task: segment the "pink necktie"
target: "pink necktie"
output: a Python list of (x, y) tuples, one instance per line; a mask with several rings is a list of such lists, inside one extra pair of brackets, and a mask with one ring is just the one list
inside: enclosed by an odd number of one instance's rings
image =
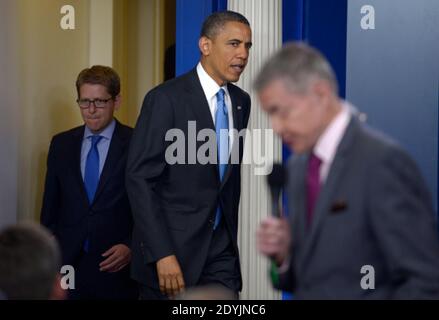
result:
[(319, 168), (320, 170), (321, 160), (312, 153), (309, 158), (307, 174), (306, 180), (307, 202), (307, 224), (308, 228), (311, 225), (312, 221), (316, 202), (320, 189)]

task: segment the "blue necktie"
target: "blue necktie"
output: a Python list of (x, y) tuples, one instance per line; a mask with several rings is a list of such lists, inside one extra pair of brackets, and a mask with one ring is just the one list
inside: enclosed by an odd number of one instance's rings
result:
[[(229, 156), (229, 136), (228, 132), (229, 128), (228, 112), (227, 107), (225, 101), (225, 91), (221, 88), (216, 95), (217, 101), (217, 108), (215, 118), (216, 133), (217, 141), (217, 145), (219, 165), (218, 164), (220, 180), (222, 181), (226, 170)], [(222, 213), (220, 205), (218, 205), (216, 213), (215, 220), (214, 229), (216, 229), (220, 221)]]
[(91, 147), (87, 156), (85, 168), (84, 179), (84, 183), (90, 205), (93, 201), (98, 184), (99, 180), (99, 153), (97, 147), (97, 145), (102, 138), (102, 136), (96, 135), (92, 135), (91, 138)]
[[(90, 205), (93, 202), (99, 180), (99, 153), (97, 147), (97, 145), (103, 136), (93, 135), (91, 138), (91, 147), (87, 156), (84, 175), (84, 183)], [(84, 251), (87, 252), (89, 251), (89, 239), (88, 236), (85, 240), (83, 247)]]

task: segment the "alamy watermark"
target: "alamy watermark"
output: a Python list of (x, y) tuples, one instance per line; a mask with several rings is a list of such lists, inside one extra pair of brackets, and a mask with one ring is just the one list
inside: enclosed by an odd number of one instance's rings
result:
[(63, 5), (60, 9), (60, 13), (62, 16), (60, 22), (60, 26), (62, 30), (75, 30), (75, 10), (74, 6), (70, 5)]
[(360, 271), (361, 274), (365, 275), (361, 278), (360, 285), (363, 290), (371, 290), (375, 289), (375, 270), (373, 266), (369, 265), (363, 265)]
[(208, 128), (203, 128), (197, 132), (196, 121), (188, 121), (187, 134), (182, 130), (178, 128), (174, 128), (167, 131), (165, 137), (165, 141), (171, 142), (165, 152), (165, 159), (167, 163), (171, 165), (178, 164), (216, 164), (221, 163), (240, 164), (240, 150), (243, 150), (242, 164), (247, 165), (254, 165), (254, 175), (266, 175), (271, 173), (273, 165), (274, 155), (274, 134), (272, 129), (243, 129), (239, 131), (235, 129), (228, 130), (223, 128), (220, 132), (220, 139), (228, 139), (229, 142), (233, 141), (228, 159), (218, 159), (217, 146), (217, 136), (215, 130)]
[(75, 270), (73, 266), (69, 265), (63, 265), (61, 268), (60, 272), (61, 274), (60, 285), (63, 290), (74, 290), (75, 288)]

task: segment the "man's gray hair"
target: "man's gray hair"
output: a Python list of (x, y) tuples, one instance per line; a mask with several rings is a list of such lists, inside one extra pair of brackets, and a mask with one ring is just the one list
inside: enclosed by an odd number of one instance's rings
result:
[(254, 88), (258, 91), (260, 91), (273, 81), (280, 79), (286, 81), (293, 91), (303, 93), (308, 89), (312, 81), (318, 79), (322, 79), (327, 81), (333, 89), (334, 94), (338, 95), (338, 86), (335, 74), (331, 66), (327, 60), (319, 51), (304, 43), (300, 42), (293, 42), (287, 44), (271, 57), (269, 59), (262, 68), (254, 81)]
[(5, 294), (7, 299), (11, 300), (24, 299), (49, 299), (51, 295), (60, 266), (61, 262), (60, 251), (56, 241), (44, 227), (34, 223), (26, 222), (11, 226), (3, 230), (0, 234), (0, 290)]

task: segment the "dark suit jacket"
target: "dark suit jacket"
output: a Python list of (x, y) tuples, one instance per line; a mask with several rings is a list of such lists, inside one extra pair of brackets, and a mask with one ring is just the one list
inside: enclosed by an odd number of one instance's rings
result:
[[(290, 269), (280, 277), (280, 288), (294, 292), (298, 299), (362, 299), (439, 298), (439, 245), (434, 213), (427, 188), (414, 162), (396, 143), (360, 123), (357, 118), (352, 118), (339, 146), (326, 181), (321, 190), (316, 204), (312, 226), (308, 231), (305, 226), (305, 212), (306, 201), (305, 180), (308, 156), (294, 156), (289, 163), (289, 186), (288, 191), (293, 240)], [(363, 290), (361, 286), (361, 278), (372, 273), (360, 273), (363, 265), (371, 265), (375, 271), (375, 289)]]
[(83, 244), (88, 235), (90, 246), (90, 254), (96, 255), (96, 270), (102, 259), (101, 254), (116, 244), (123, 243), (130, 247), (133, 222), (128, 198), (125, 188), (125, 174), (127, 154), (132, 129), (116, 121), (116, 125), (99, 183), (94, 202), (89, 205), (80, 169), (80, 158), (83, 136), (85, 127), (81, 126), (59, 134), (53, 137), (48, 155), (45, 188), (40, 222), (51, 230), (59, 242), (62, 253), (62, 263), (76, 267), (79, 260), (83, 253)]
[[(167, 131), (173, 128), (180, 129), (188, 138), (188, 121), (196, 121), (196, 133), (207, 128), (215, 130), (211, 114), (195, 68), (185, 75), (164, 83), (152, 90), (146, 95), (131, 143), (127, 168), (127, 188), (131, 203), (135, 222), (133, 237), (133, 254), (132, 275), (134, 279), (148, 286), (158, 288), (156, 269), (156, 261), (166, 256), (176, 254), (181, 267), (187, 287), (196, 284), (200, 276), (206, 257), (213, 231), (213, 224), (217, 206), (220, 202), (223, 212), (223, 218), (238, 257), (237, 243), (238, 209), (240, 194), (240, 164), (229, 164), (221, 184), (219, 177), (217, 164), (188, 164), (188, 155), (186, 151), (185, 164), (167, 164), (165, 157), (166, 148), (173, 142), (164, 141)], [(239, 131), (247, 126), (250, 110), (250, 96), (233, 84), (228, 84), (228, 90), (231, 96), (234, 127)], [(239, 147), (239, 160), (243, 156), (243, 137), (239, 142), (235, 139), (233, 149)], [(197, 148), (202, 145), (205, 141), (197, 141)]]

